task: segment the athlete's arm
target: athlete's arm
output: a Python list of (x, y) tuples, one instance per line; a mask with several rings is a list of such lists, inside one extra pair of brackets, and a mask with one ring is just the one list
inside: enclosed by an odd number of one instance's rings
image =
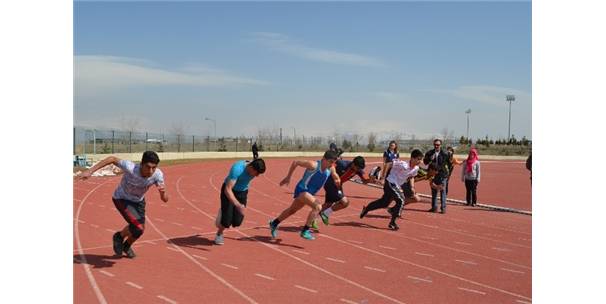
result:
[(334, 181), (337, 188), (341, 188), (341, 184), (340, 177), (338, 175), (334, 166), (331, 166), (330, 169), (331, 175)]
[(167, 193), (166, 190), (165, 186), (162, 182), (162, 184), (157, 184), (157, 188), (159, 192), (161, 200), (164, 202), (168, 202), (169, 198)]
[(316, 162), (312, 161), (302, 161), (296, 160), (292, 162), (287, 175), (280, 183), (279, 186), (288, 185), (290, 181), (290, 179), (296, 167), (300, 166), (310, 170), (315, 170), (316, 168)]
[(86, 179), (90, 177), (94, 172), (110, 164), (113, 164), (117, 166), (120, 160), (120, 159), (114, 156), (110, 156), (102, 160), (89, 169), (85, 171), (79, 175), (78, 176), (79, 179)]
[(226, 184), (225, 188), (224, 193), (228, 199), (242, 215), (244, 212), (245, 206), (238, 201), (235, 196), (233, 192), (233, 188), (235, 184), (236, 181), (234, 180), (229, 179)]

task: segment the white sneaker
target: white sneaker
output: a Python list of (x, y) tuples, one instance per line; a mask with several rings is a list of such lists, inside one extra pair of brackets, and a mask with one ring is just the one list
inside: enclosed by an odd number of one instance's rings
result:
[(218, 245), (223, 245), (224, 243), (224, 238), (222, 234), (220, 235), (216, 235), (214, 241), (215, 244)]

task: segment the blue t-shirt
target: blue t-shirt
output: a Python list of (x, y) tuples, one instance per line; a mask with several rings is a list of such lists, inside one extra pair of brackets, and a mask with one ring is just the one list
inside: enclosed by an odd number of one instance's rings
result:
[(255, 177), (248, 174), (246, 170), (247, 162), (243, 160), (240, 160), (233, 164), (230, 170), (228, 175), (223, 182), (227, 183), (230, 180), (236, 180), (233, 190), (238, 191), (244, 191), (248, 190), (249, 182)]
[(389, 150), (384, 151), (383, 157), (386, 161), (388, 163), (392, 162), (394, 159), (398, 159), (399, 157), (399, 153), (394, 151), (393, 152), (388, 149)]
[(139, 202), (144, 200), (144, 195), (151, 185), (156, 185), (164, 188), (164, 179), (162, 171), (160, 169), (156, 169), (150, 177), (146, 178), (141, 176), (140, 171), (140, 164), (136, 164), (128, 160), (120, 160), (118, 163), (118, 167), (123, 170), (124, 174), (118, 187), (114, 192), (113, 198), (118, 199), (123, 199), (131, 201)]

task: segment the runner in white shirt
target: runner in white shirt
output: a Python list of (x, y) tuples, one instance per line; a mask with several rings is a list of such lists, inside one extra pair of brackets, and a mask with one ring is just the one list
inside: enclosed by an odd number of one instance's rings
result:
[(120, 167), (124, 173), (120, 183), (112, 195), (112, 199), (116, 208), (128, 224), (127, 226), (113, 235), (113, 248), (116, 255), (121, 257), (123, 252), (130, 258), (136, 257), (131, 245), (140, 238), (144, 231), (145, 219), (145, 206), (146, 204), (144, 195), (151, 186), (155, 185), (159, 192), (161, 201), (168, 202), (168, 195), (165, 188), (163, 172), (157, 167), (160, 160), (157, 154), (152, 151), (144, 152), (140, 163), (136, 164), (128, 160), (123, 160), (113, 156), (110, 156), (102, 160), (89, 169), (77, 177), (84, 179), (89, 177), (96, 171), (110, 164)]
[(390, 209), (391, 219), (388, 227), (393, 230), (398, 230), (399, 226), (397, 225), (396, 220), (401, 212), (405, 199), (406, 191), (404, 196), (402, 195), (401, 185), (408, 183), (414, 184), (414, 179), (419, 169), (418, 165), (423, 160), (423, 154), (420, 150), (416, 149), (411, 152), (411, 156), (409, 161), (397, 160), (399, 159), (394, 160), (389, 174), (384, 184), (384, 193), (382, 197), (372, 202), (367, 206), (363, 207), (360, 217), (361, 219), (370, 211), (382, 208), (386, 208), (394, 199), (396, 202), (396, 206)]

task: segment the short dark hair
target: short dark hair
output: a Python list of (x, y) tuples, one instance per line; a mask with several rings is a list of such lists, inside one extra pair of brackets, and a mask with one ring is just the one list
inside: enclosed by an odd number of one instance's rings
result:
[(423, 153), (418, 149), (414, 149), (411, 153), (411, 158), (414, 158), (423, 157)]
[(434, 145), (437, 140), (438, 142), (439, 140), (440, 144), (442, 144), (442, 140), (438, 138), (437, 138), (433, 140)]
[(141, 162), (144, 163), (149, 163), (158, 164), (160, 161), (159, 157), (156, 152), (152, 151), (145, 151), (143, 154)]
[(338, 157), (338, 155), (336, 151), (328, 150), (324, 153), (323, 158), (331, 160), (336, 160)]
[(266, 170), (266, 168), (264, 160), (260, 158), (258, 158), (249, 163), (249, 167), (250, 166), (256, 171), (260, 174), (263, 174)]
[(352, 161), (354, 165), (360, 169), (364, 169), (365, 167), (365, 159), (361, 156), (356, 156)]

